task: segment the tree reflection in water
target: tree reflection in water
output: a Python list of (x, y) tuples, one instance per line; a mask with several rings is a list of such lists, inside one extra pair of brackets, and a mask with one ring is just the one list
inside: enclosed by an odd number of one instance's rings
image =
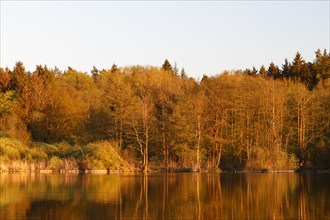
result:
[(330, 201), (329, 174), (227, 174), (205, 173), (157, 173), (151, 174), (72, 175), (56, 174), (0, 174), (0, 219), (115, 219), (235, 219), (330, 219)]

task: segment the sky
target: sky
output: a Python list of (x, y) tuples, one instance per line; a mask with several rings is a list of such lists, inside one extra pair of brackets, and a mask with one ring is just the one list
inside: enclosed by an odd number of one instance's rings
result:
[(37, 65), (45, 65), (65, 70), (69, 66), (78, 70), (88, 72), (95, 66), (99, 69), (109, 69), (114, 62), (119, 67), (137, 65), (161, 66), (166, 58), (173, 64), (176, 62), (180, 70), (183, 66), (189, 76), (200, 79), (204, 74), (210, 76), (221, 73), (225, 70), (244, 69), (254, 66), (258, 69), (262, 65), (268, 66), (271, 61), (280, 66), (287, 57), (291, 62), (298, 50), (306, 61), (311, 61), (315, 60), (315, 52), (318, 48), (325, 49), (329, 52), (330, 38), (330, 1), (184, 1), (45, 1), (16, 1), (0, 0), (1, 7), (0, 28), (0, 66), (12, 68), (17, 61), (21, 61), (28, 71), (33, 71)]

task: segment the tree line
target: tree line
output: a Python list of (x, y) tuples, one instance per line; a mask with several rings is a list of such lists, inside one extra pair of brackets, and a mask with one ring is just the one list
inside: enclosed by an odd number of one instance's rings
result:
[(247, 69), (243, 71), (246, 75), (255, 76), (257, 73), (262, 76), (276, 79), (287, 79), (300, 82), (306, 86), (309, 90), (313, 90), (317, 86), (320, 81), (324, 84), (326, 80), (330, 77), (329, 68), (329, 55), (325, 49), (322, 53), (319, 48), (315, 53), (317, 58), (312, 62), (307, 62), (303, 59), (301, 53), (297, 52), (292, 62), (290, 62), (286, 57), (284, 63), (281, 68), (277, 67), (272, 61), (269, 66), (267, 70), (264, 65), (261, 66), (259, 71), (254, 67), (251, 69)]
[[(329, 88), (330, 64), (330, 53), (317, 51), (313, 62), (306, 62), (298, 52), (291, 63), (286, 59), (281, 69), (272, 62), (267, 69), (263, 67), (227, 72), (211, 77), (205, 76), (199, 81), (188, 77), (183, 67), (180, 72), (177, 65), (172, 66), (167, 59), (161, 67), (145, 66), (118, 67), (114, 64), (110, 69), (99, 70), (94, 66), (90, 73), (82, 72), (69, 67), (65, 71), (40, 65), (32, 72), (26, 71), (22, 62), (17, 62), (13, 69), (0, 68), (0, 139), (18, 140), (31, 149), (38, 145), (37, 151), (46, 152), (46, 160), (50, 160), (49, 145), (56, 146), (57, 157), (61, 160), (71, 157), (75, 158), (79, 164), (91, 164), (91, 167), (107, 166), (103, 158), (110, 150), (127, 163), (134, 164), (144, 170), (154, 167), (177, 167), (240, 169), (295, 169), (302, 167), (330, 168), (330, 92)], [(10, 160), (15, 147), (9, 151), (0, 141), (0, 155), (2, 159)]]

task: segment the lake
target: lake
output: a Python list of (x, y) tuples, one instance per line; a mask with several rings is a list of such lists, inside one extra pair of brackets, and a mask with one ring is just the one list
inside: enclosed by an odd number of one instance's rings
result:
[(73, 174), (54, 174), (18, 173), (10, 174), (0, 174), (0, 219), (58, 219), (62, 220), (77, 219), (188, 219), (286, 219), (330, 219), (330, 174), (262, 173), (221, 174), (213, 173), (154, 173), (147, 175), (136, 173), (100, 175), (94, 174), (83, 175)]

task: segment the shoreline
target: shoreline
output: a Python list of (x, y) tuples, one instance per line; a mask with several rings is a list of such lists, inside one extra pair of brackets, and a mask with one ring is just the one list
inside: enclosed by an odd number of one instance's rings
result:
[[(274, 173), (321, 173), (330, 174), (330, 169), (313, 169), (291, 170), (231, 170), (209, 169), (204, 169), (198, 170), (190, 168), (178, 168), (176, 169), (172, 168), (168, 169), (164, 168), (160, 168), (158, 169), (154, 169), (147, 172), (148, 173), (204, 173), (239, 174), (243, 174), (256, 173), (260, 174), (263, 173), (267, 174)], [(117, 169), (89, 169), (85, 170), (71, 169), (62, 169), (58, 170), (44, 169), (37, 169), (33, 170), (29, 169), (23, 170), (0, 170), (0, 174), (5, 173), (29, 173), (52, 174), (101, 174), (136, 173), (143, 173), (143, 171), (139, 169), (131, 170), (127, 169), (123, 170)]]

